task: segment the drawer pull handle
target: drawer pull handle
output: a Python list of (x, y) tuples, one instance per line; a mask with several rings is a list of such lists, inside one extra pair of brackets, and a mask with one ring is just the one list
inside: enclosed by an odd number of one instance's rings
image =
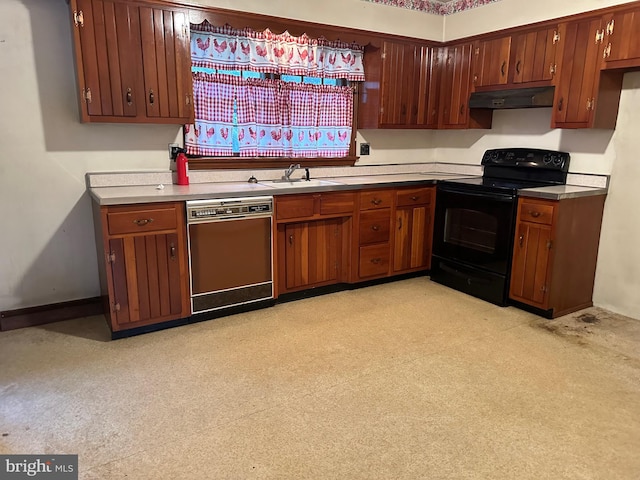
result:
[(519, 238), (519, 246), (522, 247), (523, 247), (523, 245), (524, 235), (520, 235)]
[(375, 198), (371, 200), (371, 203), (376, 206), (381, 204), (383, 200)]
[(176, 258), (176, 248), (174, 244), (172, 242), (170, 245), (170, 256), (172, 260), (175, 260)]
[(398, 220), (398, 230), (401, 230), (403, 227), (402, 217), (399, 217)]
[(372, 263), (378, 265), (376, 264), (380, 264), (382, 260), (381, 259), (381, 258), (376, 257), (378, 258), (372, 258), (371, 261)]
[(289, 238), (289, 245), (292, 246), (293, 246), (293, 235), (290, 235)]
[(418, 201), (420, 197), (418, 196), (414, 196), (410, 197), (412, 201)]
[(133, 102), (132, 97), (132, 90), (131, 88), (127, 88), (126, 95), (126, 101), (129, 106), (132, 105)]
[(150, 89), (149, 94), (149, 103), (152, 105), (156, 104), (155, 103), (155, 95), (152, 89)]
[(529, 212), (532, 217), (537, 218), (542, 214), (538, 211), (531, 211)]
[(377, 232), (378, 230), (379, 232), (380, 227), (377, 225), (372, 225), (371, 228), (372, 230)]
[(147, 219), (139, 219), (133, 220), (133, 223), (139, 226), (144, 226), (153, 222), (154, 220), (153, 218), (149, 218)]

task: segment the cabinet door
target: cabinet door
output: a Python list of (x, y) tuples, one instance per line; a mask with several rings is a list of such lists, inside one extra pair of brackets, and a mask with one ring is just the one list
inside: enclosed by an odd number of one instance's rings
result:
[(476, 44), (474, 54), (474, 71), (473, 82), (476, 87), (492, 86), (499, 85), (505, 85), (508, 80), (510, 51), (511, 49), (511, 36), (490, 40), (480, 41)]
[(187, 247), (181, 243), (176, 232), (165, 234), (151, 234), (110, 239), (108, 258), (111, 271), (113, 295), (111, 307), (112, 318), (116, 318), (112, 329), (117, 330), (184, 317), (190, 314), (183, 307), (183, 286), (186, 276), (186, 268), (181, 251)]
[(134, 119), (140, 110), (139, 97), (143, 88), (141, 83), (142, 61), (140, 45), (140, 29), (138, 7), (126, 3), (103, 0), (71, 0), (70, 4), (73, 23), (78, 81), (80, 92), (81, 117), (83, 121), (106, 121), (110, 118), (123, 118)]
[(551, 227), (548, 225), (520, 222), (517, 227), (516, 240), (514, 247), (511, 282), (510, 287), (510, 297), (516, 300), (542, 308), (547, 308), (548, 288), (547, 280), (549, 257), (549, 253), (551, 246)]
[(437, 78), (433, 77), (432, 72), (437, 64), (431, 64), (431, 49), (426, 46), (393, 42), (384, 42), (382, 55), (383, 59), (381, 92), (380, 127), (389, 126), (393, 127), (404, 126), (411, 127), (435, 125), (437, 116), (434, 112), (434, 108), (437, 103)]
[(146, 117), (183, 119), (185, 124), (192, 118), (190, 60), (189, 29), (186, 11), (163, 8), (140, 7), (140, 21), (145, 91)]
[(640, 7), (635, 9), (612, 14), (605, 17), (605, 23), (604, 27), (605, 31), (605, 46), (603, 55), (607, 66), (611, 66), (611, 62), (622, 61), (626, 61), (624, 67), (636, 67), (640, 66)]
[(288, 224), (284, 226), (286, 243), (285, 252), (285, 285), (287, 290), (293, 290), (308, 286), (336, 282), (340, 277), (340, 261), (342, 257), (342, 219), (329, 219)]
[(402, 271), (430, 267), (431, 255), (431, 210), (429, 206), (421, 206), (410, 208), (399, 208), (396, 212), (395, 235), (393, 262), (393, 269), (396, 273)]
[(555, 76), (556, 68), (556, 46), (559, 40), (558, 28), (545, 29), (517, 34), (514, 40), (514, 48), (513, 67), (511, 83), (518, 84), (537, 82), (551, 82)]
[(444, 62), (442, 76), (441, 110), (439, 126), (444, 129), (451, 128), (465, 128), (468, 124), (468, 101), (470, 92), (471, 58), (472, 44), (461, 44), (444, 48)]
[(569, 128), (588, 128), (593, 126), (593, 114), (597, 101), (596, 95), (600, 73), (599, 69), (602, 58), (602, 36), (601, 23), (599, 18), (578, 21), (567, 24), (561, 42), (563, 46), (561, 62), (559, 66), (559, 77), (556, 89), (552, 127)]

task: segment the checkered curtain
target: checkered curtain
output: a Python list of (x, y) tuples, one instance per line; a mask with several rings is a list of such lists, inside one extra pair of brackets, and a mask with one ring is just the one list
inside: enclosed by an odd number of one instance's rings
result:
[(313, 39), (304, 34), (296, 38), (287, 32), (276, 34), (267, 29), (261, 33), (250, 29), (234, 29), (229, 26), (215, 27), (205, 20), (202, 24), (191, 24), (192, 65), (201, 68), (228, 70), (248, 70), (261, 73), (283, 74), (345, 79), (352, 81), (365, 81), (363, 64), (364, 48), (359, 45), (327, 40), (323, 38)]
[(184, 126), (185, 140), (185, 147), (188, 154), (203, 156), (233, 156), (233, 140), (234, 106), (237, 91), (242, 83), (240, 78), (234, 76), (199, 72), (192, 74), (194, 93), (195, 124)]

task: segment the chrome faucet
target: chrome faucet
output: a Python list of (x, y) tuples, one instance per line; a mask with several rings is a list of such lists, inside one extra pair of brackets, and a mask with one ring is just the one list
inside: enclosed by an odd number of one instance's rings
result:
[(290, 181), (292, 180), (290, 178), (291, 176), (295, 170), (301, 168), (301, 164), (291, 164), (285, 172), (281, 180)]

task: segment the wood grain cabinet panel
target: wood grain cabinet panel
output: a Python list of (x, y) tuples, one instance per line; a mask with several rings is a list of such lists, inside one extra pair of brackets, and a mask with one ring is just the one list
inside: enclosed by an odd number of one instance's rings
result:
[(429, 269), (431, 265), (431, 256), (435, 202), (433, 200), (435, 193), (435, 187), (423, 187), (419, 188), (409, 188), (399, 189), (396, 194), (396, 209), (394, 219), (394, 235), (393, 272), (398, 273)]
[(373, 210), (362, 212), (360, 215), (358, 232), (360, 245), (375, 243), (386, 243), (390, 241), (391, 209), (386, 209)]
[(71, 13), (81, 116), (83, 122), (168, 123), (183, 124), (193, 121), (192, 93), (188, 17), (185, 9), (119, 0), (69, 0)]
[[(183, 202), (132, 206), (116, 206), (96, 207), (100, 225), (98, 240), (99, 251), (103, 253), (104, 268), (100, 267), (103, 290), (108, 300), (107, 316), (111, 330), (115, 332), (186, 317), (190, 314), (185, 216)], [(150, 214), (158, 218), (158, 222), (149, 222)], [(134, 222), (143, 219), (141, 225)]]

